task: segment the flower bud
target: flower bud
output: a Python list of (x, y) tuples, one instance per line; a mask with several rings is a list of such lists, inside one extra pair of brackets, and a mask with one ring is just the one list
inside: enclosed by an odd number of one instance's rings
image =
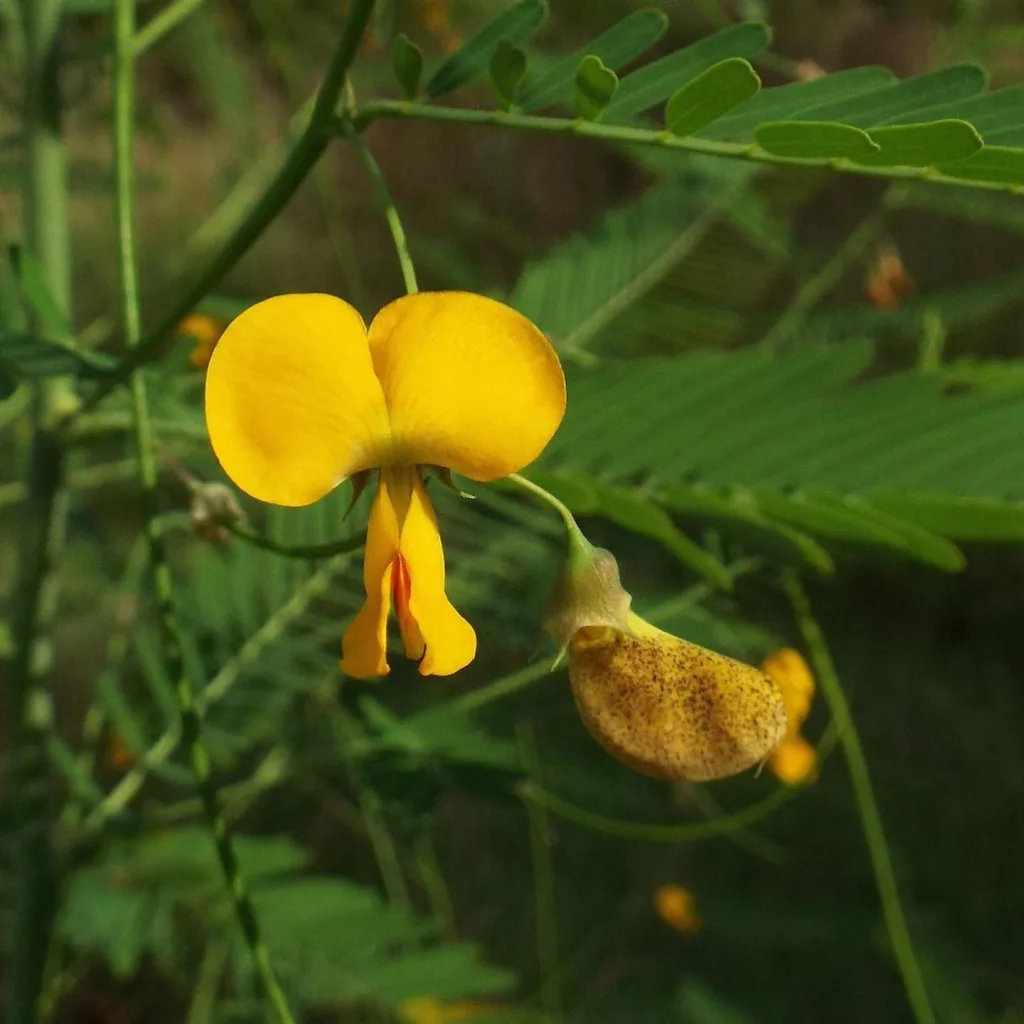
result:
[(786, 734), (787, 720), (780, 689), (764, 672), (661, 631), (629, 611), (630, 595), (621, 588), (615, 557), (580, 538), (572, 538), (569, 562), (547, 615), (546, 628), (569, 653), (569, 676), (576, 705), (587, 730), (608, 752), (639, 773), (659, 778), (707, 781), (734, 775), (764, 760)]

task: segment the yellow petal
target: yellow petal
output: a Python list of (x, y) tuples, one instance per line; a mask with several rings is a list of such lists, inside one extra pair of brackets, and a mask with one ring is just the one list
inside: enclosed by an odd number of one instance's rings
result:
[(479, 481), (493, 480), (523, 468), (540, 454), (561, 422), (565, 407), (565, 382), (558, 358), (542, 333), (522, 315), (494, 300), (466, 292), (412, 294), (394, 301), (379, 312), (368, 330), (373, 363), (384, 390), (391, 419), (395, 450), (402, 462), (446, 466)]
[(409, 649), (410, 636), (403, 630), (408, 656), (415, 657), (422, 653), (419, 670), (422, 675), (451, 675), (471, 662), (476, 652), (476, 636), (472, 627), (449, 602), (445, 593), (445, 569), (443, 551), (436, 516), (420, 475), (417, 471), (413, 478), (413, 488), (401, 536), (401, 554), (408, 571), (408, 614), (415, 628), (410, 635), (420, 641), (420, 652)]
[(399, 555), (400, 526), (390, 492), (383, 477), (372, 504), (368, 521), (364, 555), (363, 578), (366, 596), (363, 606), (344, 632), (340, 668), (347, 675), (361, 679), (380, 677), (390, 672), (386, 656), (388, 615), (390, 611), (394, 564)]
[(338, 298), (320, 294), (281, 295), (253, 305), (233, 321), (221, 336), (211, 359), (206, 380), (206, 418), (213, 449), (225, 471), (239, 488), (261, 501), (298, 507), (316, 501), (349, 475), (379, 464), (390, 433), (382, 389), (374, 372), (364, 326), (356, 310)]
[[(569, 676), (577, 706), (588, 730), (609, 752), (640, 773), (657, 777), (706, 781), (734, 775), (762, 761), (784, 736), (787, 724), (781, 696), (771, 679), (756, 669), (687, 642), (643, 623), (642, 635), (632, 635), (608, 626), (590, 626), (579, 629), (570, 642)], [(631, 613), (629, 622), (644, 622)]]
[(380, 482), (369, 517), (364, 564), (365, 603), (344, 634), (341, 669), (355, 678), (369, 678), (387, 674), (386, 643), (387, 618), (393, 601), (407, 656), (420, 661), (419, 672), (424, 675), (449, 675), (466, 666), (476, 654), (476, 637), (471, 625), (452, 607), (445, 593), (445, 566), (437, 520), (418, 471), (412, 467), (389, 467), (381, 470)]

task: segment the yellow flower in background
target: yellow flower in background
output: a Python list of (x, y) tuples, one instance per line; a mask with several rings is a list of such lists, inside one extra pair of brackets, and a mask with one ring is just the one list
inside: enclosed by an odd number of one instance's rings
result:
[(460, 35), (454, 31), (452, 24), (452, 5), (450, 0), (416, 0), (421, 12), (424, 27), (439, 40), (445, 53), (451, 55), (461, 46), (463, 41)]
[(664, 632), (630, 611), (631, 596), (621, 587), (617, 562), (610, 552), (593, 547), (576, 528), (570, 535), (569, 561), (546, 616), (545, 627), (568, 654), (570, 684), (581, 719), (595, 740), (616, 758), (639, 773), (657, 778), (708, 781), (735, 775), (763, 761), (786, 734), (786, 715), (781, 694), (772, 679), (757, 669)]
[(785, 708), (787, 725), (784, 739), (768, 758), (769, 769), (786, 785), (797, 785), (812, 779), (815, 773), (817, 757), (814, 747), (802, 736), (801, 729), (810, 709), (815, 689), (815, 680), (810, 668), (800, 653), (792, 648), (782, 648), (769, 655), (762, 663), (762, 670), (772, 678), (780, 690)]
[(421, 674), (451, 675), (475, 656), (475, 631), (446, 598), (444, 559), (437, 519), (423, 483), (422, 466), (446, 467), (477, 481), (491, 481), (517, 471), (539, 455), (558, 427), (565, 410), (565, 381), (558, 358), (542, 333), (522, 315), (492, 299), (460, 292), (410, 294), (383, 307), (367, 329), (357, 311), (343, 300), (324, 294), (281, 295), (251, 306), (231, 323), (217, 344), (206, 379), (206, 419), (215, 455), (234, 484), (259, 501), (291, 507), (312, 504), (350, 477), (378, 468), (379, 483), (369, 516), (363, 574), (367, 600), (344, 634), (341, 670), (356, 678), (386, 675), (386, 628), (393, 603), (407, 657), (419, 660)]
[(118, 729), (112, 726), (108, 732), (106, 741), (104, 759), (107, 765), (118, 771), (124, 771), (131, 767), (138, 759), (138, 753), (131, 747), (127, 743)]
[(201, 313), (191, 313), (178, 324), (177, 333), (191, 336), (196, 343), (188, 358), (190, 365), (197, 369), (204, 369), (208, 366), (214, 350), (223, 332), (223, 323), (212, 315)]
[(467, 1022), (481, 1017), (498, 1009), (497, 1005), (474, 1002), (452, 1002), (446, 1003), (431, 997), (406, 999), (399, 1005), (399, 1015), (404, 1024), (456, 1024), (456, 1022)]
[(696, 911), (696, 902), (693, 893), (684, 887), (674, 884), (666, 884), (659, 887), (653, 895), (654, 909), (661, 920), (672, 929), (688, 937), (696, 935), (702, 928), (702, 919)]

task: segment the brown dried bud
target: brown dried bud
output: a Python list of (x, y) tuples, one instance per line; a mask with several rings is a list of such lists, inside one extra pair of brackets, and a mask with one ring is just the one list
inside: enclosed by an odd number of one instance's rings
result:
[(230, 535), (228, 525), (246, 522), (246, 516), (238, 501), (234, 492), (225, 484), (218, 482), (195, 482), (192, 487), (192, 495), (190, 512), (193, 529), (197, 537), (206, 542), (218, 545), (225, 544)]

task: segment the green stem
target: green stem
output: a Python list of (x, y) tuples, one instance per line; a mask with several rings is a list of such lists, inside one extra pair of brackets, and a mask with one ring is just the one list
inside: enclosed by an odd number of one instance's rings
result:
[[(17, 579), (11, 623), (15, 652), (5, 675), (7, 748), (17, 768), (13, 774), (14, 791), (28, 793), (35, 783), (45, 783), (49, 772), (46, 755), (52, 716), (48, 694), (40, 682), (39, 642), (55, 610), (56, 593), (50, 571), (63, 540), (66, 511), (64, 496), (64, 452), (53, 429), (53, 421), (71, 396), (67, 380), (53, 380), (35, 387), (31, 403), (32, 437), (27, 476), (28, 489), (19, 528)], [(65, 320), (71, 319), (71, 267), (66, 159), (62, 136), (59, 73), (60, 0), (22, 0), (21, 21), (24, 35), (26, 176), (24, 209), (26, 246), (38, 263), (49, 292)], [(6, 1019), (9, 1024), (32, 1024), (36, 1019), (59, 899), (60, 885), (48, 828), (33, 821), (33, 827), (19, 827), (13, 854), (15, 893), (6, 977)], [(41, 811), (46, 819), (56, 810), (48, 798)], [(25, 807), (20, 826), (39, 816)]]
[(670, 824), (649, 823), (619, 820), (580, 808), (531, 782), (518, 785), (517, 792), (527, 803), (542, 806), (554, 815), (593, 831), (626, 839), (665, 843), (680, 843), (709, 839), (731, 834), (768, 817), (800, 791), (796, 788), (780, 786), (767, 797), (736, 813), (696, 823)]
[[(266, 999), (279, 1024), (295, 1024), (285, 995), (276, 977), (240, 867), (212, 773), (209, 755), (202, 738), (200, 716), (184, 662), (182, 630), (174, 604), (173, 586), (159, 514), (157, 463), (145, 379), (141, 368), (130, 373), (141, 497), (164, 656), (179, 707), (181, 734), (193, 771), (224, 879)], [(135, 257), (133, 215), (133, 157), (135, 0), (117, 0), (115, 15), (115, 125), (114, 152), (120, 272), (126, 347), (138, 351), (141, 329)]]
[[(959, 187), (1020, 194), (1024, 189), (1021, 185), (951, 177), (929, 167), (901, 167), (860, 165), (846, 158), (814, 159), (777, 156), (752, 143), (721, 142), (689, 136), (680, 137), (661, 130), (629, 127), (572, 119), (485, 110), (436, 106), (397, 100), (376, 100), (363, 105), (350, 120), (355, 130), (361, 132), (379, 117), (479, 125), (549, 134), (570, 135), (616, 144), (656, 146), (663, 149), (701, 154), (777, 166), (830, 169), (834, 171), (887, 180), (922, 181)], [(336, 122), (333, 130), (343, 134), (346, 130), (344, 122)]]
[(793, 336), (816, 305), (834, 288), (853, 265), (872, 244), (878, 240), (885, 228), (891, 204), (887, 198), (851, 233), (830, 259), (826, 261), (816, 273), (803, 284), (786, 310), (759, 342), (760, 347), (770, 351), (777, 351)]
[(378, 201), (383, 211), (391, 233), (395, 249), (401, 268), (407, 294), (417, 293), (418, 288), (415, 270), (409, 251), (407, 238), (396, 207), (379, 166), (369, 148), (348, 122), (344, 122), (345, 126), (345, 135), (357, 150), (372, 180)]
[(310, 121), (273, 179), (255, 203), (249, 214), (217, 252), (213, 254), (192, 283), (184, 289), (157, 323), (122, 360), (82, 406), (82, 412), (93, 408), (123, 382), (129, 379), (134, 371), (160, 355), (167, 337), (176, 326), (221, 279), (250, 248), (293, 196), (321, 155), (329, 140), (328, 128), (349, 68), (356, 54), (375, 0), (353, 0), (339, 39), (314, 104)]
[(232, 534), (251, 546), (290, 558), (309, 560), (318, 560), (356, 551), (363, 547), (365, 540), (365, 530), (344, 538), (320, 544), (300, 545), (288, 545), (280, 543), (239, 523), (230, 523), (225, 525)]
[[(531, 852), (535, 889), (537, 950), (540, 978), (541, 1002), (546, 1018), (554, 1024), (562, 1020), (562, 1000), (558, 956), (558, 925), (553, 868), (546, 805), (535, 801), (526, 801), (529, 826)], [(540, 790), (541, 779), (539, 758), (531, 732), (524, 726), (519, 731), (520, 744), (530, 781), (526, 784)]]
[(845, 757), (881, 903), (884, 920), (897, 964), (914, 1017), (918, 1024), (934, 1024), (936, 1019), (915, 953), (901, 902), (893, 865), (864, 752), (841, 684), (821, 629), (813, 615), (809, 600), (796, 574), (788, 571), (783, 578), (783, 584), (810, 656), (813, 667), (838, 732), (838, 741)]
[(146, 23), (133, 38), (131, 46), (132, 55), (137, 57), (154, 45), (204, 4), (206, 0), (176, 0)]

